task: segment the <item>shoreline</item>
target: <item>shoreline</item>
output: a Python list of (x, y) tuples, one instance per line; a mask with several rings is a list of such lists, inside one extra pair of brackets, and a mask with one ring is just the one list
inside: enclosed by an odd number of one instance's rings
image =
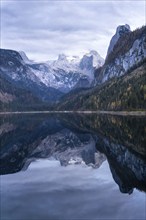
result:
[(68, 113), (73, 114), (107, 114), (112, 115), (129, 116), (146, 116), (146, 111), (23, 111), (25, 112), (21, 111), (15, 111), (13, 112), (0, 112), (0, 115), (9, 115), (16, 114), (14, 115), (21, 114), (55, 114), (53, 113), (58, 114), (56, 113), (61, 114), (67, 114), (65, 113), (70, 114)]

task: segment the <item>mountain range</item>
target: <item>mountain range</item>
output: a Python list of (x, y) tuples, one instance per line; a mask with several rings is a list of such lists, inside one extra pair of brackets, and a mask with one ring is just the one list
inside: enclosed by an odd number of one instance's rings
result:
[(145, 99), (146, 101), (146, 56), (146, 26), (139, 28), (132, 32), (128, 24), (118, 26), (115, 34), (112, 38), (109, 45), (105, 61), (96, 51), (92, 50), (81, 58), (77, 56), (69, 57), (63, 54), (59, 55), (57, 60), (49, 60), (45, 62), (35, 62), (29, 59), (24, 52), (5, 49), (0, 49), (0, 81), (1, 85), (0, 92), (0, 105), (2, 111), (9, 110), (37, 109), (40, 110), (48, 109), (67, 110), (113, 110), (146, 109)]
[[(146, 25), (132, 32), (124, 26), (119, 26), (116, 31), (116, 33), (111, 40), (109, 47), (108, 52), (104, 65), (101, 67), (96, 69), (94, 73), (95, 77), (94, 82), (94, 86), (89, 89), (82, 89), (79, 91), (73, 91), (66, 95), (62, 97), (60, 103), (55, 107), (59, 110), (146, 110)], [(120, 30), (121, 36), (119, 33)], [(116, 39), (116, 41), (112, 39)]]

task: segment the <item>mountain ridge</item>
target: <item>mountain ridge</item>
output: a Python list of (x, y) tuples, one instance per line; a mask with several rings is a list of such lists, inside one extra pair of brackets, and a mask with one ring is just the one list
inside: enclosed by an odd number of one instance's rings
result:
[[(131, 32), (129, 25), (122, 25), (117, 27), (116, 34), (118, 37), (113, 41), (115, 34), (110, 42), (105, 63), (97, 52), (92, 50), (81, 58), (75, 56), (71, 58), (63, 54), (59, 55), (57, 60), (52, 61), (48, 61), (45, 63), (36, 63), (29, 60), (25, 53), (9, 50), (0, 49), (1, 56), (0, 73), (1, 77), (6, 79), (15, 87), (22, 88), (29, 92), (43, 102), (48, 103), (48, 109), (52, 108), (52, 104), (54, 105), (53, 110), (123, 110), (146, 109), (145, 103), (146, 69), (145, 62), (146, 64), (146, 25)], [(12, 98), (11, 96), (7, 97), (8, 100)]]
[(130, 31), (121, 36), (113, 47), (113, 51), (108, 55), (103, 66), (95, 70), (95, 80), (93, 85), (94, 87), (88, 90), (83, 89), (78, 92), (75, 91), (64, 96), (61, 100), (58, 106), (54, 106), (59, 110), (113, 110), (141, 110), (145, 110), (146, 108), (145, 102), (146, 98), (146, 90), (145, 92), (146, 83), (146, 26), (142, 26), (144, 27), (139, 28), (134, 31)]
[[(80, 60), (76, 57), (72, 60), (68, 60), (65, 55), (59, 55), (58, 60), (53, 61), (49, 61), (45, 63), (37, 63), (30, 60), (28, 58), (24, 52), (19, 52), (11, 50), (0, 49), (1, 58), (0, 65), (0, 74), (2, 75), (14, 84), (18, 84), (32, 91), (32, 87), (33, 88), (37, 87), (39, 92), (37, 94), (37, 89), (35, 89), (36, 96), (42, 97), (42, 100), (49, 101), (57, 101), (59, 97), (64, 93), (68, 92), (78, 86), (80, 80), (80, 87), (84, 87), (84, 84), (81, 83), (84, 78), (88, 83), (88, 87), (90, 87), (94, 77), (95, 61), (94, 62), (94, 68), (93, 65), (93, 59), (97, 54), (96, 65), (100, 66), (103, 62), (103, 60), (97, 52), (93, 54), (89, 54), (85, 55), (90, 61), (90, 65), (87, 70), (86, 65), (87, 64), (83, 64), (82, 68), (80, 67), (80, 63), (84, 57)], [(52, 92), (52, 97), (56, 93), (56, 98), (55, 96), (52, 100), (46, 96), (49, 92), (54, 89), (54, 94)], [(98, 61), (99, 58), (99, 63)]]

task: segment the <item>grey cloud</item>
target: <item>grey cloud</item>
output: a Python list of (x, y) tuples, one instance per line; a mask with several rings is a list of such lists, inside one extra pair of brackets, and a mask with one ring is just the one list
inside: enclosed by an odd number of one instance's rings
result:
[(2, 47), (25, 51), (30, 55), (32, 59), (48, 59), (48, 57), (56, 57), (58, 53), (62, 53), (65, 52), (69, 54), (74, 53), (78, 53), (80, 54), (89, 49), (95, 49), (103, 56), (105, 56), (110, 39), (115, 32), (116, 27), (120, 24), (129, 23), (133, 29), (144, 24), (145, 13), (143, 9), (144, 1), (139, 2), (125, 1), (54, 1), (56, 0), (48, 1), (39, 0), (31, 1), (20, 1), (2, 1), (2, 5), (1, 38), (2, 36), (1, 43)]

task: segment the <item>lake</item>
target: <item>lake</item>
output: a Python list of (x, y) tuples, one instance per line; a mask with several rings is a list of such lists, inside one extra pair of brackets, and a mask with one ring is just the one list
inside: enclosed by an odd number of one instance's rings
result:
[(133, 116), (118, 116), (99, 114), (73, 114), (67, 113), (43, 114), (30, 114), (0, 115), (0, 135), (1, 143), (0, 160), (1, 158), (0, 169), (1, 178), (0, 185), (1, 194), (0, 207), (0, 212), (1, 220), (79, 220), (105, 219), (110, 220), (116, 219), (125, 220), (129, 219), (134, 220), (142, 220), (146, 218), (146, 135), (146, 117), (141, 116), (137, 117)]

